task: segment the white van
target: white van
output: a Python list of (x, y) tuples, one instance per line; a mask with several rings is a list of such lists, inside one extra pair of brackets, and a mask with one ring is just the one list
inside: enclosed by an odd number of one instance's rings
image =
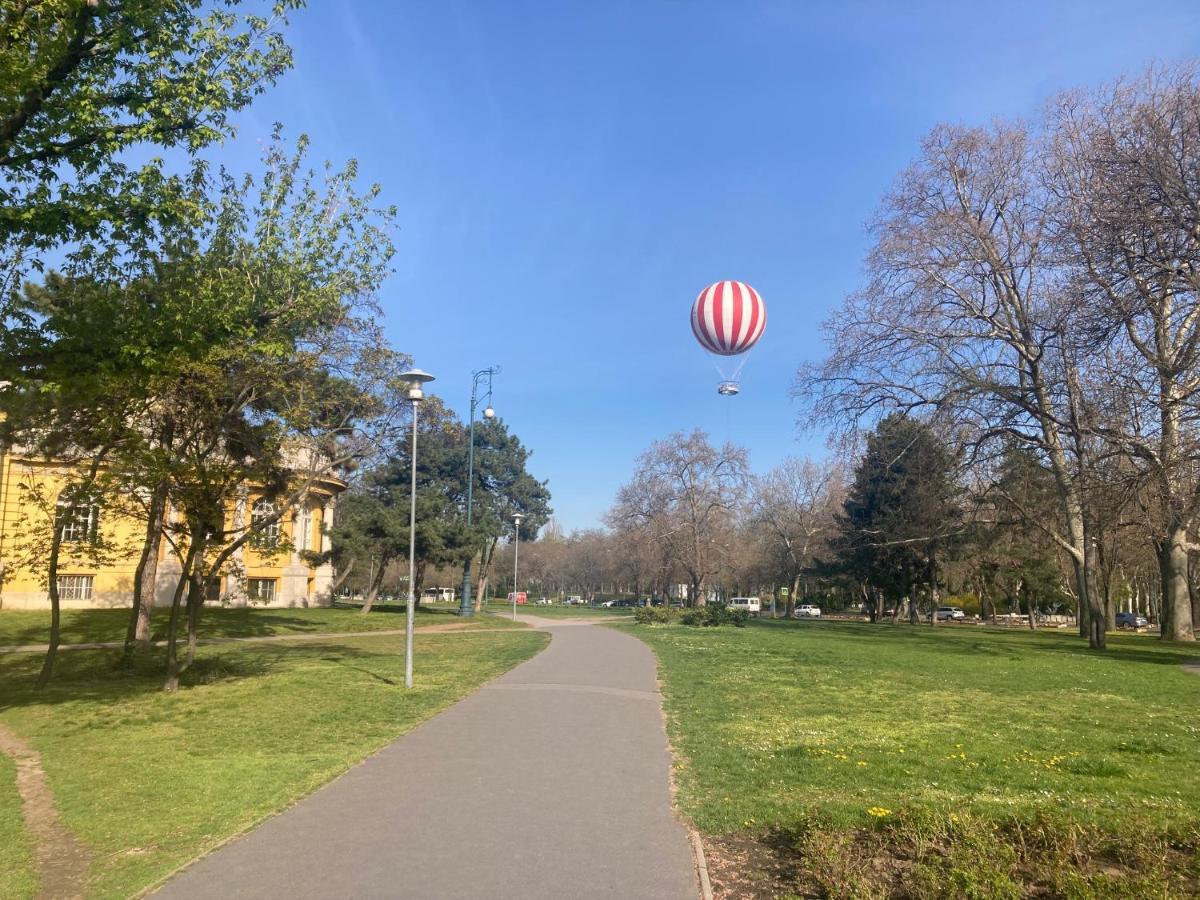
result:
[(759, 597), (735, 597), (730, 599), (727, 605), (730, 610), (742, 610), (751, 614), (758, 615), (761, 611), (761, 603)]

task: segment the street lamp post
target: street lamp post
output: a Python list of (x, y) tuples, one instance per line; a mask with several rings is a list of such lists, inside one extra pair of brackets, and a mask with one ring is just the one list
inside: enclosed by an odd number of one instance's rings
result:
[(418, 410), (419, 402), (424, 399), (423, 385), (434, 380), (434, 376), (419, 369), (413, 369), (404, 373), (400, 378), (409, 384), (408, 397), (412, 406), (412, 447), (411, 470), (409, 575), (405, 630), (405, 688), (413, 687), (413, 646), (415, 607), (415, 541)]
[(513, 589), (513, 616), (514, 622), (517, 618), (518, 573), (519, 551), (519, 533), (520, 523), (523, 516), (522, 512), (513, 514), (515, 543), (514, 544), (514, 566)]
[[(472, 390), (471, 394), (468, 455), (466, 520), (468, 532), (472, 523), (473, 511), (473, 463), (475, 410), (477, 405), (480, 380), (486, 376), (487, 380), (486, 405), (482, 414), (484, 419), (490, 420), (494, 418), (495, 412), (491, 405), (492, 385), (492, 377), (501, 370), (498, 365), (472, 373)], [(470, 617), (473, 613), (473, 606), (471, 598), (471, 559), (470, 555), (464, 564), (459, 617)]]

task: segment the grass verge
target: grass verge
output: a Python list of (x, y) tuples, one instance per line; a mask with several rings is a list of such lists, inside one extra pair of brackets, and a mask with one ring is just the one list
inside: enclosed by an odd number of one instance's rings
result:
[[(358, 606), (336, 606), (332, 608), (205, 608), (200, 624), (200, 638), (259, 637), (293, 634), (392, 630), (404, 628), (404, 604), (378, 604), (368, 615), (362, 615)], [(129, 615), (128, 609), (103, 609), (99, 610), (64, 610), (62, 614), (62, 640), (63, 644), (124, 641)], [(43, 644), (48, 640), (50, 611), (0, 610), (0, 646)], [(453, 624), (464, 629), (519, 627), (510, 622), (498, 622), (482, 617), (459, 619), (454, 609), (420, 607), (415, 626)], [(152, 640), (165, 640), (169, 610), (159, 608), (152, 619)]]
[[(224, 840), (285, 807), (545, 645), (547, 636), (522, 628), (511, 632), (418, 634), (415, 657), (416, 687), (403, 689), (403, 638), (383, 636), (301, 643), (203, 646), (179, 694), (162, 694), (161, 660), (140, 657), (132, 671), (116, 670), (117, 651), (65, 654), (51, 686), (41, 694), (28, 689), (41, 659), (25, 655), (0, 657), (0, 719), (39, 750), (64, 821), (93, 852), (89, 897), (129, 897)], [(0, 787), (0, 834), (17, 812), (10, 777)], [(13, 896), (30, 896), (32, 890), (21, 888)]]
[(698, 629), (679, 626), (624, 626), (651, 645), (658, 657), (671, 739), (678, 753), (678, 803), (714, 847), (716, 881), (726, 896), (1029, 896), (1187, 896), (1200, 889), (1200, 684), (1179, 665), (1195, 648), (1165, 645), (1143, 636), (1112, 636), (1110, 652), (1096, 655), (1072, 635), (797, 622), (755, 622), (743, 629)]
[(15, 786), (16, 764), (6, 756), (0, 755), (0, 900), (15, 900), (35, 895), (38, 885), (34, 861), (32, 839), (24, 829), (21, 813), (21, 802)]

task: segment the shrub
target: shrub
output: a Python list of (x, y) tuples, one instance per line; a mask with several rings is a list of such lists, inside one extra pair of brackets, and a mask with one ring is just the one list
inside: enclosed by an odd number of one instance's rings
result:
[(723, 604), (712, 603), (705, 605), (684, 610), (680, 618), (681, 624), (698, 627), (716, 627), (730, 623), (736, 627), (744, 627), (748, 617), (745, 610), (731, 610)]
[(639, 624), (667, 624), (673, 622), (677, 617), (677, 610), (664, 606), (645, 606), (637, 608), (634, 615), (635, 622)]

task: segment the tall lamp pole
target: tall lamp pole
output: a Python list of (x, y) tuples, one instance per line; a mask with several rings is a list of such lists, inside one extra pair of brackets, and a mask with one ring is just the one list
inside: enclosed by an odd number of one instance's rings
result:
[[(490, 420), (494, 418), (495, 412), (491, 405), (492, 385), (492, 377), (501, 370), (497, 365), (472, 373), (472, 390), (471, 394), (468, 457), (467, 492), (466, 523), (469, 532), (472, 523), (473, 511), (473, 463), (475, 411), (477, 406), (479, 386), (482, 378), (487, 378), (486, 405), (482, 414), (484, 419)], [(464, 564), (459, 614), (461, 618), (473, 616), (473, 606), (471, 598), (471, 565), (472, 557), (468, 556)]]
[(513, 588), (513, 616), (514, 622), (517, 618), (518, 573), (519, 551), (519, 533), (520, 523), (523, 516), (522, 512), (513, 514), (515, 543), (514, 544), (514, 565)]
[(424, 398), (423, 385), (434, 380), (434, 376), (419, 369), (413, 369), (404, 373), (400, 378), (409, 384), (408, 397), (412, 406), (412, 445), (411, 468), (409, 572), (408, 593), (406, 608), (405, 639), (405, 688), (413, 687), (413, 648), (415, 605), (415, 550), (416, 492), (418, 413), (419, 404)]

